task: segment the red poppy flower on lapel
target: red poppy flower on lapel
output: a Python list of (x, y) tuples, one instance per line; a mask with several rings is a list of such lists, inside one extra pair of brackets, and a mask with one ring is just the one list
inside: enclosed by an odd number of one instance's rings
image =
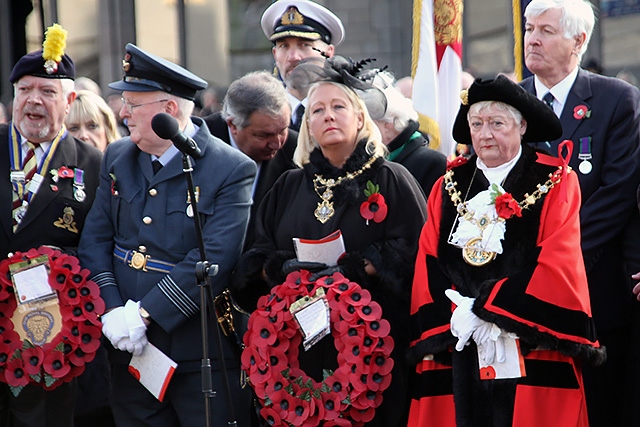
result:
[(573, 111), (573, 115), (574, 119), (579, 120), (586, 119), (584, 118), (589, 118), (591, 114), (591, 110), (588, 109), (587, 106), (581, 104), (581, 105), (576, 106)]
[(58, 176), (61, 178), (70, 178), (74, 177), (74, 173), (73, 169), (71, 169), (65, 166), (63, 166), (58, 169)]
[(380, 194), (378, 185), (374, 185), (371, 181), (368, 181), (364, 192), (368, 199), (361, 204), (360, 211), (362, 217), (367, 221), (367, 226), (370, 219), (377, 223), (381, 222), (386, 218), (388, 210), (384, 197)]

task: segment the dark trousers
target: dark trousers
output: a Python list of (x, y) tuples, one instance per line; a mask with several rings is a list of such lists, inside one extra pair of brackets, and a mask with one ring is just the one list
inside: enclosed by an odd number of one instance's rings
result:
[(598, 332), (599, 343), (607, 348), (607, 361), (602, 365), (597, 367), (589, 366), (584, 366), (583, 375), (590, 427), (605, 427), (630, 425), (623, 420), (628, 420), (632, 409), (627, 400), (630, 375), (631, 371), (630, 363), (630, 342), (639, 339), (631, 334), (631, 324), (616, 328)]
[(7, 384), (0, 384), (0, 425), (14, 427), (73, 427), (73, 420), (77, 383), (75, 379), (68, 383), (64, 383), (52, 391), (46, 391), (41, 387), (33, 385), (26, 386), (17, 397), (13, 396)]
[[(200, 372), (174, 373), (170, 383), (166, 391), (163, 402), (160, 402), (129, 373), (126, 365), (112, 364), (112, 409), (116, 425), (131, 427), (143, 426), (154, 427), (196, 427), (205, 426), (205, 406)], [(232, 398), (238, 427), (248, 427), (252, 409), (250, 388), (241, 389), (239, 385), (239, 369), (230, 369), (229, 374), (229, 379), (232, 384)], [(211, 399), (211, 427), (217, 427), (228, 426), (228, 408), (222, 386), (222, 378), (219, 371), (215, 370), (212, 373), (213, 388), (217, 396)]]

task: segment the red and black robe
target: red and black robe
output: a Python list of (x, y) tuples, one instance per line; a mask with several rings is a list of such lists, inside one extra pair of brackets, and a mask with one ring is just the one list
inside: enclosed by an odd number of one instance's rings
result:
[[(417, 365), (409, 425), (470, 426), (538, 426), (545, 425), (588, 426), (582, 383), (580, 363), (601, 363), (605, 355), (597, 340), (591, 313), (587, 283), (580, 247), (580, 228), (579, 223), (580, 191), (576, 173), (570, 172), (563, 181), (523, 212), (522, 216), (507, 219), (503, 250), (493, 262), (481, 267), (472, 266), (463, 261), (461, 249), (446, 242), (456, 223), (456, 209), (443, 185), (442, 177), (435, 185), (428, 202), (428, 220), (421, 233), (412, 293), (411, 314), (413, 326), (411, 352)], [(525, 363), (526, 376), (518, 379), (480, 380), (476, 347), (473, 342), (461, 352), (452, 351), (457, 339), (449, 331), (453, 306), (443, 291), (453, 287), (465, 296), (476, 298), (473, 310), (477, 316), (519, 336)], [(534, 191), (558, 168), (541, 163), (533, 149), (524, 145), (522, 155), (505, 180), (503, 188), (519, 202)], [(482, 171), (475, 171), (477, 161), (474, 156), (469, 162), (455, 168), (453, 180), (467, 201), (490, 186)]]

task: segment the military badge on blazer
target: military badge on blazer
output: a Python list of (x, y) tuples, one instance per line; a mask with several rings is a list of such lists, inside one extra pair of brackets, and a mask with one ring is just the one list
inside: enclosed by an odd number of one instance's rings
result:
[(75, 212), (70, 206), (64, 207), (63, 216), (54, 222), (54, 226), (59, 228), (66, 229), (71, 232), (77, 234), (79, 231), (76, 224), (74, 217)]

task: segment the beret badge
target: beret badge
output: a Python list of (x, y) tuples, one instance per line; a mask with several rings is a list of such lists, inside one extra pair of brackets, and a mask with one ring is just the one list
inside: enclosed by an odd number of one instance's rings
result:
[(461, 91), (460, 96), (462, 105), (468, 105), (468, 91), (469, 90), (465, 89)]
[(50, 75), (58, 72), (58, 65), (62, 59), (66, 45), (67, 31), (62, 28), (59, 24), (54, 24), (45, 31), (45, 39), (43, 43), (43, 51), (42, 56), (45, 61), (44, 66), (46, 73)]
[(123, 70), (125, 73), (130, 71), (131, 69), (131, 63), (129, 62), (131, 59), (131, 55), (128, 53), (126, 53), (122, 62), (122, 66)]

